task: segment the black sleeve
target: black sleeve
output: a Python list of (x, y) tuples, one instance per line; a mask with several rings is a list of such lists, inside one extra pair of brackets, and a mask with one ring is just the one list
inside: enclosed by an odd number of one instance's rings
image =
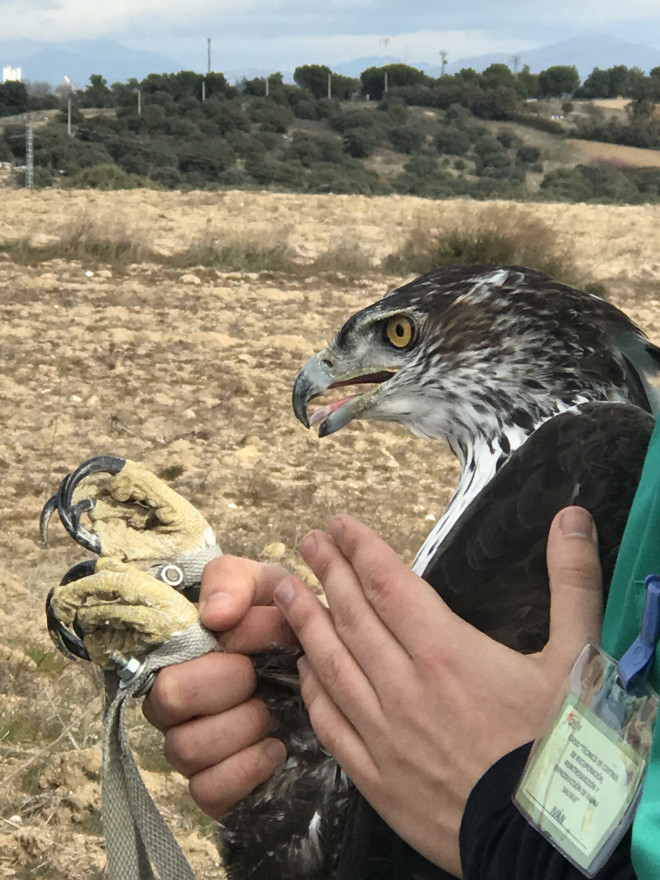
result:
[[(528, 823), (512, 802), (512, 793), (521, 776), (531, 745), (526, 745), (505, 756), (486, 772), (470, 794), (464, 814), (460, 831), (460, 850), (465, 880), (584, 880), (584, 875), (561, 855), (551, 844)], [(635, 880), (636, 876), (631, 861), (631, 832), (628, 831), (604, 867), (592, 880)]]

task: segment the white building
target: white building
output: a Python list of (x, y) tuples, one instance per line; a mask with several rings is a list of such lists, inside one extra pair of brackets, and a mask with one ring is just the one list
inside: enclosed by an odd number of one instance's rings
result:
[(9, 66), (4, 66), (2, 74), (2, 81), (3, 83), (11, 81), (15, 81), (20, 82), (22, 79), (22, 72), (21, 68), (16, 68)]

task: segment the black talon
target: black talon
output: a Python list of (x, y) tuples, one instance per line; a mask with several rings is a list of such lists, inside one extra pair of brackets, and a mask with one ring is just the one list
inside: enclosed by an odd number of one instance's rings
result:
[(48, 528), (51, 517), (58, 506), (58, 492), (46, 502), (41, 512), (40, 519), (40, 533), (42, 540), (42, 542), (46, 548), (49, 547), (48, 538)]
[(80, 524), (81, 515), (93, 509), (96, 504), (96, 499), (84, 499), (73, 505), (73, 494), (78, 485), (91, 474), (106, 473), (114, 476), (122, 470), (126, 463), (126, 459), (115, 455), (100, 455), (86, 461), (63, 479), (55, 495), (45, 504), (40, 517), (40, 530), (43, 543), (48, 546), (47, 536), (49, 523), (54, 511), (57, 510), (61, 521), (68, 533), (81, 545), (92, 552), (101, 554), (101, 538)]
[(75, 581), (94, 574), (96, 571), (97, 560), (85, 560), (78, 563), (68, 570), (60, 581), (60, 586), (63, 586)]
[[(79, 659), (92, 660), (84, 644), (84, 632), (76, 620), (73, 625), (74, 631), (65, 627), (56, 615), (52, 607), (52, 597), (55, 589), (51, 589), (46, 600), (46, 610), (47, 626), (51, 639), (59, 650), (70, 659), (75, 660)], [(96, 571), (96, 560), (87, 560), (77, 564), (67, 571), (59, 584), (62, 586), (90, 575)]]

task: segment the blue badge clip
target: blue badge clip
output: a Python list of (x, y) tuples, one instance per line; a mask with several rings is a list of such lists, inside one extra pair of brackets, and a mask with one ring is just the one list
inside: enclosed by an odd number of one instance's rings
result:
[(628, 693), (636, 691), (644, 685), (653, 659), (660, 634), (660, 575), (649, 575), (645, 581), (647, 593), (643, 614), (641, 632), (619, 662), (617, 668), (618, 675)]

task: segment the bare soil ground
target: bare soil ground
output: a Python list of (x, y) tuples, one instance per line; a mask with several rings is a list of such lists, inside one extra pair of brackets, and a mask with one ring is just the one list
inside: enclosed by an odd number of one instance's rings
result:
[[(93, 454), (112, 452), (142, 461), (205, 512), (226, 551), (280, 561), (306, 574), (295, 547), (308, 528), (325, 525), (332, 514), (346, 509), (377, 528), (408, 561), (448, 499), (457, 476), (455, 464), (441, 444), (431, 445), (381, 423), (359, 424), (322, 441), (296, 423), (290, 410), (291, 383), (300, 367), (347, 317), (401, 281), (373, 270), (326, 275), (222, 272), (204, 265), (182, 270), (151, 262), (118, 265), (60, 257), (39, 263), (14, 262), (16, 243), (47, 244), (75, 217), (84, 216), (99, 236), (121, 225), (154, 252), (172, 256), (204, 235), (282, 242), (304, 263), (320, 253), (360, 254), (375, 266), (417, 227), (448, 228), (486, 206), (462, 201), (432, 202), (409, 198), (313, 197), (232, 192), (219, 194), (53, 192), (6, 192), (0, 225), (0, 338), (2, 367), (0, 371), (0, 558), (4, 572), (0, 605), (0, 876), (85, 880), (103, 877), (104, 857), (99, 817), (100, 695), (94, 671), (63, 659), (48, 641), (43, 614), (44, 595), (84, 553), (54, 527), (52, 550), (39, 545), (38, 513), (65, 473)], [(585, 282), (597, 283), (660, 342), (660, 207), (615, 207), (543, 204), (529, 210), (559, 230), (562, 246), (571, 253)], [(131, 734), (148, 782), (202, 880), (224, 876), (211, 840), (213, 829), (189, 801), (184, 780), (168, 771), (160, 754), (160, 739), (135, 710)]]

